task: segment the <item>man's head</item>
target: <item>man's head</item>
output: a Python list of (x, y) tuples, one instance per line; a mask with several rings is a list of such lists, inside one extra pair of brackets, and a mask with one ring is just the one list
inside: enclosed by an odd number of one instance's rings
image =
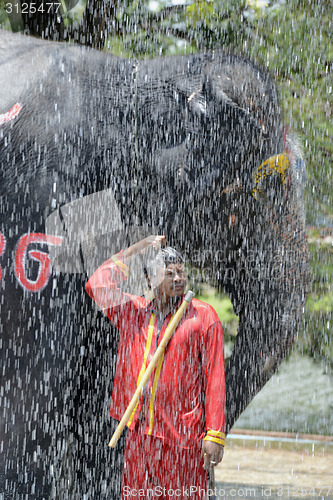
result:
[(168, 299), (174, 297), (180, 296), (184, 293), (186, 286), (186, 277), (187, 279), (184, 263), (184, 259), (181, 254), (171, 247), (165, 247), (160, 249), (154, 258), (147, 263), (147, 270), (148, 280), (151, 287), (154, 290), (155, 296), (161, 299)]

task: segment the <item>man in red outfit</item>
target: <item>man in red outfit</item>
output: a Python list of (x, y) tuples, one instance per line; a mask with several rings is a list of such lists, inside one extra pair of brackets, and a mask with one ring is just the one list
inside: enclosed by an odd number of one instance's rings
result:
[[(224, 350), (222, 325), (212, 306), (193, 298), (148, 383), (127, 424), (129, 428), (125, 448), (122, 487), (122, 499), (133, 496), (167, 498), (206, 498), (207, 484), (207, 471), (219, 463), (223, 457), (225, 413)], [(119, 283), (127, 279), (132, 256), (143, 252), (152, 245), (156, 250), (165, 244), (165, 236), (149, 236), (107, 260), (95, 272), (86, 284), (86, 291), (119, 330), (120, 337), (110, 413), (113, 418), (120, 420), (128, 405), (173, 315), (183, 300), (186, 283), (186, 274), (182, 256), (171, 247), (161, 248), (148, 268), (148, 282), (155, 295), (152, 301), (122, 292), (118, 287)]]

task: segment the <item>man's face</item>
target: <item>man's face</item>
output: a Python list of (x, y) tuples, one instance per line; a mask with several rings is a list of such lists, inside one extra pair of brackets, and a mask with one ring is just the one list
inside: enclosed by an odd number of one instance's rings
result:
[(156, 270), (156, 275), (152, 281), (152, 285), (154, 289), (156, 296), (162, 297), (162, 296), (166, 299), (173, 297), (181, 296), (184, 293), (186, 285), (186, 272), (183, 263), (171, 263), (166, 267), (158, 266)]

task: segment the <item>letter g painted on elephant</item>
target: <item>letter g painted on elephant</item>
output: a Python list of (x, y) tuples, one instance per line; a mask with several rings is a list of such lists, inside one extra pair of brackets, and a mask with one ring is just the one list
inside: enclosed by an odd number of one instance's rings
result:
[[(6, 246), (6, 240), (3, 234), (1, 232), (0, 234), (0, 257), (2, 256), (5, 250)], [(0, 281), (2, 278), (2, 269), (0, 265)]]
[[(18, 281), (21, 286), (28, 291), (33, 292), (37, 292), (43, 289), (47, 285), (51, 272), (51, 261), (48, 253), (40, 250), (34, 249), (27, 250), (30, 244), (41, 244), (55, 246), (61, 245), (62, 241), (62, 237), (43, 234), (44, 233), (25, 233), (20, 239), (17, 246), (15, 257), (15, 274)], [(30, 279), (27, 274), (28, 255), (33, 260), (39, 263), (38, 271), (36, 279)]]

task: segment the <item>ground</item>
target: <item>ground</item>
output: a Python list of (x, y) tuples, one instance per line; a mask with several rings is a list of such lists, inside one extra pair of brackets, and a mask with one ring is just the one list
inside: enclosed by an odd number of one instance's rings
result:
[(215, 470), (215, 481), (218, 494), (216, 498), (233, 498), (237, 500), (241, 498), (270, 498), (271, 500), (280, 498), (325, 499), (333, 499), (333, 437), (309, 436), (304, 439), (292, 442), (294, 438), (283, 433), (273, 433), (274, 441), (266, 440), (265, 433), (257, 436), (249, 436), (241, 437), (241, 431), (237, 429), (237, 434), (226, 440), (225, 455), (222, 462)]

